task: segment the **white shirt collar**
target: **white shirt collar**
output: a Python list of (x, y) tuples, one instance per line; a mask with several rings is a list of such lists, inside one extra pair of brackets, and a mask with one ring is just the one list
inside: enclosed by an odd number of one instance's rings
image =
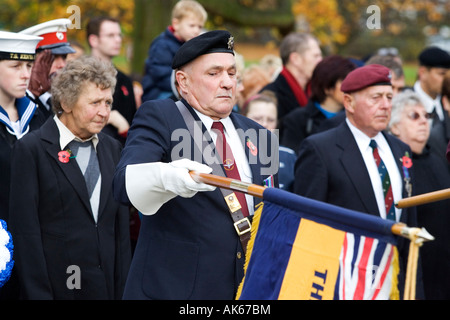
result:
[[(210, 131), (213, 123), (216, 120), (214, 120), (208, 116), (205, 115), (193, 108), (193, 109), (199, 117), (203, 124), (204, 124), (208, 131)], [(227, 117), (219, 120), (224, 125), (225, 131), (226, 132), (230, 133), (233, 129), (234, 131), (234, 126), (230, 118), (231, 117)]]
[(441, 103), (441, 97), (440, 93), (435, 99), (433, 99), (421, 88), (420, 81), (416, 81), (414, 85), (414, 90), (420, 98), (427, 112), (431, 113), (435, 107), (435, 109), (437, 114), (442, 121), (443, 118), (443, 113)]
[(59, 118), (55, 114), (54, 118), (53, 118), (58, 128), (60, 135), (59, 143), (60, 143), (61, 150), (62, 150), (67, 147), (67, 146), (71, 141), (75, 140), (81, 142), (85, 142), (91, 140), (95, 149), (98, 143), (98, 135), (96, 134), (85, 140), (83, 140), (76, 136), (61, 122)]
[(356, 127), (350, 122), (348, 118), (346, 118), (346, 121), (353, 135), (360, 150), (363, 151), (370, 147), (370, 142), (372, 139), (376, 141), (379, 149), (386, 150), (389, 148), (388, 144), (385, 138), (381, 132), (379, 132), (376, 136), (371, 138), (366, 135), (366, 134)]

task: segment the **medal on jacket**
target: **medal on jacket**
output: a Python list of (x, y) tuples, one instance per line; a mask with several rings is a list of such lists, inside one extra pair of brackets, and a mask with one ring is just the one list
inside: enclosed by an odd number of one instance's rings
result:
[(403, 156), (401, 160), (402, 162), (402, 166), (404, 175), (405, 187), (406, 190), (409, 198), (412, 194), (412, 186), (410, 180), (411, 180), (410, 177), (408, 169), (411, 168), (412, 164), (412, 161), (410, 157), (408, 151), (407, 153), (406, 151), (405, 156)]

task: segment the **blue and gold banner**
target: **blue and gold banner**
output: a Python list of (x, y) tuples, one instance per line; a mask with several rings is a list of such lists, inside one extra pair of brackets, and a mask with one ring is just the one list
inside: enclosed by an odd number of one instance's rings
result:
[(306, 198), (278, 189), (266, 189), (264, 193), (264, 204), (256, 212), (253, 220), (252, 235), (248, 248), (245, 275), (238, 292), (237, 299), (244, 300), (327, 300), (398, 299), (399, 295), (397, 284), (398, 268), (398, 254), (396, 248), (396, 237), (391, 230), (394, 221), (390, 221), (374, 216), (349, 210)]

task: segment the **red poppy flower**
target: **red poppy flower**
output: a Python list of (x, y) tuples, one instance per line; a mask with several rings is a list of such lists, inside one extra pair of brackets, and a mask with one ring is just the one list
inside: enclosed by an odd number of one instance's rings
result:
[(70, 158), (70, 153), (67, 151), (61, 151), (58, 153), (59, 161), (63, 163), (68, 163)]
[(410, 158), (407, 156), (403, 156), (402, 159), (403, 166), (407, 168), (411, 168), (412, 164), (412, 162), (411, 158)]
[(252, 143), (250, 139), (247, 139), (247, 145), (250, 150), (250, 151), (253, 156), (256, 156), (257, 154), (257, 150), (256, 146)]

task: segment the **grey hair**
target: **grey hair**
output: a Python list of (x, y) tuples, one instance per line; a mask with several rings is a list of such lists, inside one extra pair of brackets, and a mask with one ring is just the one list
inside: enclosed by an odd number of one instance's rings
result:
[(401, 121), (402, 114), (404, 110), (407, 106), (423, 105), (423, 103), (418, 95), (414, 91), (410, 90), (406, 90), (394, 96), (392, 100), (392, 105), (391, 118), (388, 127), (388, 131), (391, 132), (391, 128), (397, 123)]
[(397, 62), (395, 57), (391, 56), (385, 56), (378, 55), (371, 57), (366, 63), (366, 65), (375, 64), (379, 64), (384, 66), (388, 68), (394, 73), (397, 78), (400, 78), (404, 76), (404, 72), (402, 66), (399, 62)]
[(52, 81), (51, 91), (52, 97), (52, 107), (54, 112), (59, 116), (63, 111), (61, 103), (71, 106), (75, 105), (79, 98), (84, 85), (90, 82), (96, 84), (99, 88), (104, 89), (111, 88), (112, 94), (115, 92), (117, 70), (114, 67), (111, 62), (101, 60), (92, 56), (83, 56), (68, 62), (66, 66), (60, 71)]
[(311, 34), (307, 33), (298, 33), (294, 32), (287, 35), (282, 41), (280, 45), (280, 57), (284, 66), (289, 60), (290, 53), (297, 52), (301, 54), (306, 51), (309, 47), (309, 40), (311, 39), (319, 43), (317, 38)]

